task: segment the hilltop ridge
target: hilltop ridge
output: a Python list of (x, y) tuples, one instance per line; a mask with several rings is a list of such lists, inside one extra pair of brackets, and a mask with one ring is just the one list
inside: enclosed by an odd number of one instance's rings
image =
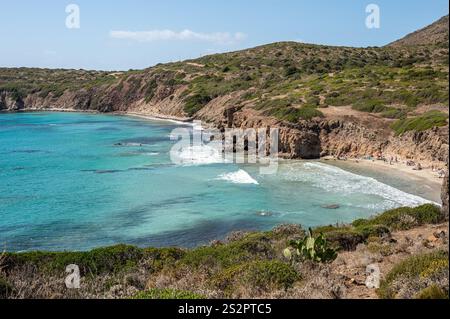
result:
[(427, 27), (421, 29), (409, 34), (403, 38), (396, 41), (388, 45), (391, 46), (402, 46), (425, 45), (439, 45), (439, 44), (448, 46), (449, 15), (446, 15)]

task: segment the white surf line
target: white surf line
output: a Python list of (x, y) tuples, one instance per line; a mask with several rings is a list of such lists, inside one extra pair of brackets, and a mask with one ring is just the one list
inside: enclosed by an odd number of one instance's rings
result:
[[(377, 195), (387, 200), (399, 203), (406, 206), (415, 205), (415, 206), (428, 203), (432, 203), (441, 206), (441, 204), (404, 191), (380, 181), (375, 178), (356, 174), (334, 166), (316, 162), (309, 162), (304, 164), (307, 167), (316, 167), (322, 169), (331, 173), (335, 173), (345, 175), (351, 179), (353, 179), (353, 183), (342, 186), (336, 185), (331, 178), (327, 179), (327, 182), (331, 182), (328, 188), (336, 188), (348, 193), (355, 191), (360, 191), (365, 194), (372, 195)], [(337, 175), (335, 181), (342, 181)], [(322, 183), (320, 187), (327, 189)]]

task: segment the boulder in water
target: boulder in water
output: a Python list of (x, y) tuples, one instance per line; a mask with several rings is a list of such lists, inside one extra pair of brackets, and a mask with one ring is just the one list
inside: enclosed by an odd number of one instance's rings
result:
[(327, 209), (339, 209), (340, 207), (340, 205), (338, 204), (331, 204), (327, 205), (323, 205), (320, 207)]

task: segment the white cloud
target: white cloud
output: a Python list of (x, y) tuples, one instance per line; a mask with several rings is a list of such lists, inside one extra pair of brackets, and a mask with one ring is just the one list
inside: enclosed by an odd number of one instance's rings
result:
[(176, 32), (171, 30), (161, 30), (139, 31), (110, 31), (110, 38), (132, 40), (140, 42), (151, 42), (164, 40), (167, 41), (171, 40), (186, 41), (192, 40), (208, 42), (224, 45), (231, 45), (243, 40), (247, 37), (244, 33), (238, 32), (233, 34), (228, 32), (204, 33), (199, 33), (187, 29), (180, 32)]

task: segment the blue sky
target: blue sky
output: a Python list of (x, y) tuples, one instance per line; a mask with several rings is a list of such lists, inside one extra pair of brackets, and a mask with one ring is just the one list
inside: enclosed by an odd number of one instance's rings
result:
[[(382, 46), (432, 22), (448, 13), (448, 2), (444, 0), (284, 0), (159, 0), (109, 0), (42, 0), (38, 1), (20, 0), (0, 0), (0, 67), (20, 67), (79, 68), (109, 70), (123, 70), (144, 68), (159, 63), (194, 58), (211, 53), (231, 51), (279, 41), (289, 40), (321, 44), (357, 46)], [(366, 6), (372, 2), (380, 7), (380, 29), (368, 29), (365, 24)], [(80, 29), (70, 29), (66, 28), (66, 6), (72, 3), (80, 7)]]

